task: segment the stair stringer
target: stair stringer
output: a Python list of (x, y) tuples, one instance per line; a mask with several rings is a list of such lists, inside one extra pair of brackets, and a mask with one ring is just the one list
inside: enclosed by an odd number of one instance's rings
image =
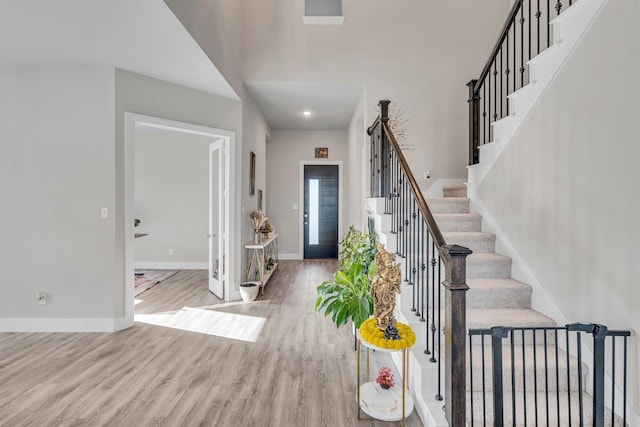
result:
[(528, 61), (530, 73), (530, 83), (508, 96), (510, 105), (510, 115), (503, 118), (493, 123), (494, 140), (479, 147), (480, 163), (468, 167), (468, 183), (477, 187), (481, 184), (501, 154), (511, 141), (517, 132), (573, 51), (605, 4), (608, 0), (582, 0), (577, 2), (551, 21), (553, 44), (537, 56)]

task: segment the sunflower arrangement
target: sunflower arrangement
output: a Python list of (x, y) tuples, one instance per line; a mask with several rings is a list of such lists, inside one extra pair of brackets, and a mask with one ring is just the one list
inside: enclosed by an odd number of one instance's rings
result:
[(376, 318), (370, 318), (362, 323), (359, 329), (359, 333), (361, 338), (368, 343), (380, 348), (392, 350), (398, 350), (411, 347), (415, 344), (416, 336), (410, 326), (399, 322), (394, 323), (396, 328), (397, 328), (400, 338), (399, 340), (389, 340), (384, 338), (384, 332), (377, 327), (376, 322)]

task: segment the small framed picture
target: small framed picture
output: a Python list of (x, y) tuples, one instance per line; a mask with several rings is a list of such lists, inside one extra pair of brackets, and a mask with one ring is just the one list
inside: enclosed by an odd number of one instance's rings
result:
[(263, 193), (261, 189), (258, 189), (257, 192), (257, 208), (258, 210), (262, 210), (263, 209), (262, 204)]
[(315, 150), (315, 158), (328, 158), (328, 147), (316, 147)]

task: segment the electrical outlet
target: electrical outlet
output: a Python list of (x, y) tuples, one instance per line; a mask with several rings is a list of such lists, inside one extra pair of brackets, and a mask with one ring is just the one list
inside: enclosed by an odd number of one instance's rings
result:
[(40, 304), (46, 304), (47, 302), (47, 296), (46, 292), (42, 291), (38, 291), (40, 292), (37, 292), (37, 303)]
[(169, 255), (173, 255), (174, 254), (174, 250), (173, 249), (169, 249)]

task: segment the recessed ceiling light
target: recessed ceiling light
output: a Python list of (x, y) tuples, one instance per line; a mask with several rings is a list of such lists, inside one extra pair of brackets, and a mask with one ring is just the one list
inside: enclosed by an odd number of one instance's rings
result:
[(306, 110), (303, 112), (304, 116), (310, 116), (311, 114), (311, 112), (307, 110)]

